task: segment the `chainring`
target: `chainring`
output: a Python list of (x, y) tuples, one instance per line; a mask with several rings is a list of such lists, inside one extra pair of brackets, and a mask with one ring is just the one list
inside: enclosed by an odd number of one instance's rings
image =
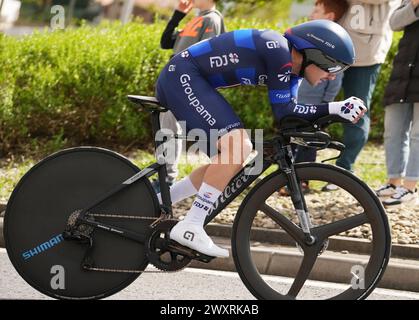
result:
[(163, 220), (154, 225), (151, 230), (149, 235), (146, 250), (146, 254), (150, 263), (160, 270), (165, 271), (177, 271), (183, 269), (191, 262), (191, 258), (176, 252), (170, 250), (169, 246), (170, 244), (170, 231), (179, 220), (174, 220), (166, 219), (168, 220)]

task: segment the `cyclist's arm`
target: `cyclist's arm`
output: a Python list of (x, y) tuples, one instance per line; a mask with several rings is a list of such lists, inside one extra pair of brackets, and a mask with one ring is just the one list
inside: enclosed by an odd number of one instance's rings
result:
[(176, 39), (179, 33), (179, 31), (175, 31), (176, 27), (178, 26), (180, 22), (186, 15), (186, 14), (176, 9), (172, 17), (168, 23), (162, 35), (160, 43), (162, 49), (171, 49), (173, 48), (176, 41)]
[(273, 113), (277, 121), (286, 116), (291, 115), (305, 119), (309, 121), (314, 121), (329, 114), (328, 103), (314, 105), (306, 104), (297, 104), (296, 100), (298, 88), (298, 77), (291, 74), (292, 66), (290, 53), (288, 48), (288, 44), (286, 40), (278, 34), (270, 30), (262, 33), (262, 42), (259, 44), (261, 56), (265, 63), (268, 78), (267, 83), (270, 101)]

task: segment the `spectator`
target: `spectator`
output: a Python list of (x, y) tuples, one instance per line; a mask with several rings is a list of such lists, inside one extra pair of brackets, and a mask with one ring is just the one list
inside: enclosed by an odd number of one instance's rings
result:
[[(339, 92), (342, 85), (343, 73), (336, 75), (336, 80), (328, 80), (323, 82), (315, 87), (313, 87), (304, 79), (299, 87), (298, 96), (298, 102), (304, 104), (318, 104), (332, 102)], [(335, 22), (341, 19), (348, 9), (349, 5), (347, 0), (317, 0), (310, 16), (310, 20), (324, 19), (331, 20)], [(296, 162), (312, 162), (316, 161), (316, 149), (301, 146), (297, 146), (296, 158)], [(303, 185), (303, 189), (308, 186)]]
[(403, 0), (402, 4), (392, 15), (390, 21), (391, 26), (394, 31), (400, 31), (404, 29), (404, 35), (399, 44), (399, 50), (393, 64), (393, 70), (384, 96), (385, 114), (385, 131), (384, 135), (387, 167), (388, 183), (376, 191), (379, 197), (388, 197), (382, 202), (387, 206), (400, 204), (406, 202), (417, 201), (418, 197), (416, 185), (419, 179), (419, 40), (419, 0)]
[[(355, 45), (356, 57), (356, 63), (344, 73), (343, 83), (343, 87), (345, 99), (350, 97), (355, 96), (363, 100), (369, 111), (357, 124), (343, 124), (344, 129), (343, 142), (347, 147), (335, 164), (352, 172), (354, 162), (364, 146), (367, 142), (370, 128), (370, 105), (381, 65), (385, 60), (387, 54), (391, 46), (392, 38), (392, 32), (389, 22), (391, 13), (401, 3), (397, 0), (348, 0), (350, 8), (340, 22), (340, 23), (349, 33)], [(333, 190), (337, 188), (335, 185), (328, 185), (326, 190)]]
[[(181, 0), (161, 37), (161, 47), (164, 49), (173, 49), (175, 55), (192, 45), (205, 39), (207, 39), (225, 32), (225, 28), (222, 14), (216, 8), (216, 4), (217, 0)], [(182, 140), (176, 140), (175, 149), (170, 151), (174, 153), (175, 162), (167, 164), (168, 177), (170, 186), (175, 181), (178, 174), (177, 168), (182, 148)], [(180, 126), (171, 112), (170, 111), (160, 114), (161, 128), (169, 129), (176, 134), (180, 135), (182, 131)], [(199, 14), (187, 24), (183, 30), (175, 30), (181, 21), (194, 7), (199, 10)], [(155, 189), (159, 192), (158, 182), (153, 182)]]

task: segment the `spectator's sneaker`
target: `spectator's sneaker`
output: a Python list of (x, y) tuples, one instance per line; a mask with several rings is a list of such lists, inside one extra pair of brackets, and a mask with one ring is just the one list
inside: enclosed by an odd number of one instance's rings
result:
[(396, 189), (398, 188), (393, 184), (388, 183), (378, 188), (380, 189), (375, 190), (376, 195), (381, 198), (391, 197), (397, 193)]
[(209, 256), (216, 257), (229, 257), (229, 251), (225, 249), (219, 247), (215, 245), (210, 237), (206, 233), (202, 226), (189, 223), (184, 221), (179, 221), (173, 228), (170, 233), (170, 239), (175, 241), (182, 245), (204, 254)]
[(383, 204), (387, 206), (398, 205), (404, 203), (410, 202), (417, 201), (418, 198), (417, 189), (413, 191), (403, 187), (397, 187), (396, 189), (396, 193), (391, 197), (383, 201)]
[(325, 185), (322, 189), (322, 191), (326, 192), (331, 191), (335, 191), (339, 189), (339, 187), (333, 184), (329, 183)]

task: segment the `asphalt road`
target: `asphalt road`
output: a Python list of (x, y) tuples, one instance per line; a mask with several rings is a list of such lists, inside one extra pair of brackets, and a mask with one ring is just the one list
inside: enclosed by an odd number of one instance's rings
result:
[[(188, 268), (180, 272), (167, 274), (143, 274), (128, 287), (108, 299), (147, 300), (253, 300), (254, 298), (243, 284), (237, 273)], [(0, 299), (48, 299), (50, 298), (38, 292), (26, 283), (17, 273), (9, 260), (5, 249), (0, 249)], [(330, 296), (339, 289), (342, 285), (310, 281), (308, 290), (303, 292), (302, 299), (317, 299), (321, 297)], [(383, 289), (377, 288), (368, 299), (399, 300), (419, 300), (419, 293)], [(270, 286), (277, 288), (288, 287), (292, 279), (280, 277), (268, 276)]]

